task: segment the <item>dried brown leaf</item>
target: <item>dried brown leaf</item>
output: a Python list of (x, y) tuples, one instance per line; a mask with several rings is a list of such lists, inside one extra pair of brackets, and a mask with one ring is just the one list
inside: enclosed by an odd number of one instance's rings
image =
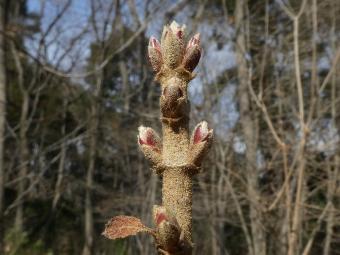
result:
[(103, 233), (102, 234), (107, 238), (111, 239), (124, 238), (128, 236), (135, 235), (140, 232), (147, 232), (152, 234), (152, 230), (149, 228), (143, 225), (141, 221), (138, 218), (130, 216), (125, 216), (121, 215), (119, 216), (113, 217), (113, 218), (109, 220), (105, 227), (105, 229)]

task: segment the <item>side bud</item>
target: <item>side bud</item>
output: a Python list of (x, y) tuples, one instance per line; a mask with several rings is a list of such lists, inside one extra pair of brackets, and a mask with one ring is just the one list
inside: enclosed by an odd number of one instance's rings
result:
[(200, 39), (200, 35), (198, 32), (195, 36), (190, 39), (186, 48), (184, 57), (182, 63), (185, 69), (186, 69), (191, 72), (195, 69), (199, 62), (201, 55)]
[(148, 127), (141, 126), (137, 129), (139, 130), (139, 134), (137, 137), (139, 146), (142, 151), (147, 159), (151, 162), (152, 166), (152, 167), (157, 174), (161, 174), (161, 173), (163, 169), (161, 165), (162, 165), (162, 159), (161, 150), (162, 146), (161, 144), (161, 140), (158, 135), (153, 129)]
[(205, 121), (203, 121), (196, 126), (192, 135), (190, 145), (189, 162), (193, 165), (200, 167), (203, 158), (208, 151), (211, 145), (213, 138), (213, 130), (208, 128), (208, 123)]
[(161, 68), (163, 60), (162, 59), (161, 46), (159, 42), (156, 38), (152, 36), (149, 41), (148, 50), (148, 55), (150, 63), (154, 72), (159, 72)]
[(163, 55), (163, 60), (164, 62), (169, 68), (174, 69), (178, 67), (182, 61), (184, 52), (184, 45), (185, 25), (181, 26), (174, 21), (173, 21), (170, 26), (165, 26), (163, 30), (161, 42), (161, 47)]
[(152, 147), (155, 150), (160, 150), (160, 143), (161, 145), (160, 139), (158, 135), (153, 129), (148, 127), (140, 126), (138, 129), (139, 133), (138, 137), (138, 141), (140, 145), (144, 145)]
[(156, 224), (157, 228), (156, 227), (157, 233), (156, 233), (158, 245), (164, 250), (168, 252), (173, 252), (178, 251), (179, 247), (179, 243), (181, 235), (181, 230), (174, 214), (168, 210), (163, 206), (154, 206), (153, 212), (154, 214), (154, 220)]
[(180, 228), (176, 218), (174, 214), (170, 211), (165, 208), (167, 207), (162, 206), (154, 205), (153, 210), (153, 215), (156, 226), (159, 226), (163, 221), (167, 221), (174, 225), (178, 228)]
[(205, 141), (210, 137), (208, 136), (212, 136), (212, 134), (213, 130), (208, 128), (208, 124), (206, 121), (202, 121), (195, 127), (192, 139), (192, 143), (195, 144), (200, 143)]

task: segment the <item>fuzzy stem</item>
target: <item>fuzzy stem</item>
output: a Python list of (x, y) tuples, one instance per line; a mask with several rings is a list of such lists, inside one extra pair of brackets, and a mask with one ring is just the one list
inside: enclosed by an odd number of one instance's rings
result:
[[(192, 244), (192, 172), (188, 164), (189, 152), (189, 102), (187, 96), (187, 86), (188, 80), (177, 73), (174, 72), (172, 76), (162, 82), (162, 90), (166, 89), (166, 93), (164, 93), (160, 100), (162, 116), (163, 144), (162, 154), (164, 167), (163, 176), (163, 191), (162, 201), (164, 206), (175, 213), (178, 223), (184, 235), (184, 242), (188, 244)], [(188, 249), (181, 254), (192, 255), (192, 249)], [(175, 112), (171, 109), (177, 109)], [(168, 105), (172, 106), (170, 109)]]
[(183, 165), (187, 163), (188, 158), (187, 154), (188, 154), (189, 141), (188, 128), (188, 121), (184, 120), (176, 125), (172, 126), (167, 123), (163, 123), (163, 163), (167, 166), (178, 166)]
[(187, 166), (189, 142), (188, 127), (188, 120), (184, 119), (175, 125), (170, 125), (167, 123), (163, 123), (163, 162), (165, 163), (166, 167), (163, 173), (163, 205), (168, 208), (174, 211), (179, 224), (184, 233), (185, 239), (191, 242), (192, 216), (192, 176), (188, 170)]
[(176, 214), (177, 220), (181, 228), (184, 233), (185, 240), (190, 243), (192, 242), (192, 176), (190, 176), (184, 167), (173, 167), (175, 168), (168, 167), (163, 173), (163, 205), (168, 208), (172, 209)]

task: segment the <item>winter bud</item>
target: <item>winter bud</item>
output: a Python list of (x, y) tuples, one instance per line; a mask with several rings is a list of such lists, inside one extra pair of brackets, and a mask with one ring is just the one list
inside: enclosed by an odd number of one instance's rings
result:
[(152, 36), (149, 41), (148, 52), (148, 54), (149, 60), (154, 71), (155, 72), (159, 72), (161, 68), (162, 64), (162, 59), (161, 46), (159, 42), (156, 38)]
[(201, 55), (200, 39), (200, 35), (198, 32), (195, 36), (190, 39), (187, 45), (185, 53), (183, 60), (183, 64), (184, 68), (191, 72), (193, 71), (199, 62)]
[(169, 68), (174, 69), (179, 66), (182, 61), (183, 56), (184, 52), (184, 41), (185, 29), (185, 25), (181, 26), (179, 25), (174, 21), (173, 21), (170, 26), (166, 26), (164, 27), (161, 41), (161, 45), (163, 57), (164, 62)]
[(160, 139), (159, 137), (153, 129), (148, 127), (141, 126), (137, 129), (139, 130), (138, 141), (140, 145), (146, 145), (152, 147), (157, 150), (160, 150)]
[(209, 134), (212, 134), (212, 130), (208, 128), (208, 123), (205, 121), (203, 121), (197, 125), (194, 131), (193, 142), (193, 144), (196, 144), (204, 141), (208, 138)]
[(174, 214), (168, 210), (164, 206), (160, 206), (154, 205), (153, 212), (154, 220), (157, 226), (158, 226), (164, 221), (166, 221), (170, 223), (179, 227), (177, 220)]
[(200, 167), (203, 159), (204, 157), (207, 153), (212, 143), (213, 137), (213, 130), (208, 128), (208, 123), (205, 121), (201, 121), (195, 128), (191, 137), (189, 159), (190, 164), (191, 164), (197, 167)]
[(190, 48), (191, 47), (195, 46), (199, 46), (200, 44), (200, 33), (198, 33), (194, 35), (189, 41), (187, 45), (186, 50)]
[(163, 206), (154, 206), (153, 213), (154, 211), (154, 220), (156, 224), (157, 227), (158, 243), (164, 250), (171, 252), (173, 252), (178, 249), (178, 244), (180, 239), (181, 233), (181, 229), (174, 215), (168, 210)]

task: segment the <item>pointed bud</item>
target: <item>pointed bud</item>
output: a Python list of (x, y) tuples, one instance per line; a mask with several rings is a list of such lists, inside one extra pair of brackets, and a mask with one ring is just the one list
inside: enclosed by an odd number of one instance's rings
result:
[(186, 27), (184, 24), (182, 27), (175, 21), (174, 21), (170, 24), (170, 28), (173, 33), (174, 34), (175, 34), (178, 39), (183, 40), (184, 35), (184, 31)]
[(157, 226), (161, 224), (163, 221), (167, 220), (167, 218), (165, 212), (162, 212), (160, 211), (156, 213), (155, 218), (155, 222)]
[(164, 62), (169, 68), (174, 69), (178, 67), (182, 61), (184, 53), (184, 41), (185, 29), (185, 25), (181, 26), (179, 25), (174, 21), (173, 21), (170, 26), (165, 26), (163, 30), (161, 42), (162, 53)]
[(194, 35), (189, 41), (186, 48), (187, 49), (189, 48), (197, 45), (198, 47), (200, 44), (200, 33), (198, 33)]
[(209, 130), (208, 125), (209, 124), (205, 121), (203, 121), (197, 125), (194, 131), (193, 138), (193, 144), (196, 144), (202, 142), (206, 140), (210, 133), (212, 133), (212, 130)]
[(159, 51), (161, 51), (161, 46), (158, 40), (153, 36), (151, 36), (149, 42), (149, 47), (151, 47), (157, 49)]
[(200, 35), (198, 32), (195, 36), (190, 39), (187, 45), (185, 53), (183, 60), (183, 64), (184, 68), (191, 72), (193, 71), (199, 62), (201, 55), (200, 39)]
[(163, 206), (154, 205), (153, 209), (153, 213), (154, 221), (157, 226), (163, 222), (165, 220), (167, 220), (166, 210), (167, 209)]
[(140, 145), (146, 145), (152, 147), (157, 150), (160, 150), (160, 143), (161, 145), (160, 139), (156, 132), (151, 128), (142, 126), (141, 126), (137, 129), (139, 130), (138, 141)]
[(138, 128), (139, 132), (139, 133), (137, 137), (139, 146), (144, 155), (151, 163), (152, 168), (155, 173), (157, 174), (161, 174), (164, 170), (164, 169), (162, 165), (162, 146), (160, 137), (157, 134), (153, 129), (148, 127), (141, 126)]
[[(193, 165), (193, 166), (200, 167), (203, 159), (204, 157), (207, 153), (212, 143), (213, 139), (213, 130), (208, 128), (208, 123), (205, 121), (201, 121), (195, 128), (191, 137), (190, 147), (189, 154), (189, 160), (188, 158), (189, 163)], [(197, 174), (197, 171), (192, 172)]]
[(155, 72), (159, 72), (159, 69), (160, 71), (162, 65), (162, 61), (161, 46), (159, 42), (156, 38), (152, 36), (149, 41), (148, 52), (148, 54), (149, 60), (154, 71)]

